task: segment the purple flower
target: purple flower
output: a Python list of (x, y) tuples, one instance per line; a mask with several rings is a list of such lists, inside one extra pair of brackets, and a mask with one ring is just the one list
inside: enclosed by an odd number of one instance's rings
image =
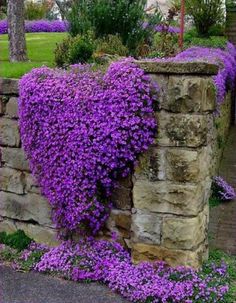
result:
[(232, 200), (236, 198), (236, 193), (233, 187), (226, 182), (222, 177), (218, 176), (213, 178), (213, 182), (212, 187), (213, 191), (213, 195), (219, 198), (224, 201)]
[(22, 78), (20, 82), (19, 117), (20, 130), (23, 145), (30, 163), (31, 170), (52, 208), (52, 217), (58, 228), (72, 231), (97, 233), (108, 217), (111, 204), (110, 197), (118, 176), (127, 176), (133, 169), (139, 155), (146, 150), (153, 141), (156, 128), (156, 123), (152, 106), (156, 99), (156, 92), (153, 88), (150, 78), (129, 59), (124, 61), (113, 63), (105, 74), (91, 71), (88, 66), (74, 65), (69, 72), (50, 69), (45, 67), (33, 70)]
[[(44, 20), (37, 20), (33, 21), (25, 21), (25, 30), (27, 33), (40, 32), (67, 32), (69, 27), (69, 25), (67, 21), (53, 20), (54, 21)], [(3, 20), (1, 21), (0, 22), (0, 34), (7, 34), (8, 30), (8, 27), (7, 20)]]

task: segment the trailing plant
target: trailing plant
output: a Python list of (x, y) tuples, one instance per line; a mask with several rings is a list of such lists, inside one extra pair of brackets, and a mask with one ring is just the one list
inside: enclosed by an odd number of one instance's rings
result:
[[(233, 282), (235, 278), (235, 260), (219, 252), (213, 252), (210, 256), (210, 260), (204, 264), (202, 269), (196, 270), (190, 268), (180, 267), (174, 268), (170, 267), (164, 262), (143, 262), (138, 265), (134, 265), (128, 252), (119, 244), (113, 241), (97, 240), (90, 238), (80, 240), (77, 244), (71, 241), (62, 242), (58, 247), (51, 248), (33, 243), (16, 258), (13, 267), (22, 270), (28, 270), (32, 269), (39, 272), (52, 274), (67, 279), (79, 282), (96, 281), (107, 284), (110, 289), (121, 294), (124, 297), (131, 302), (138, 302), (142, 303), (153, 302), (198, 303), (202, 302), (215, 303), (233, 303), (233, 294), (231, 290), (231, 281)], [(0, 246), (0, 256), (2, 250)]]
[(152, 107), (153, 102), (157, 97), (157, 89), (153, 86), (149, 77), (129, 59), (111, 64), (105, 75), (91, 71), (89, 67), (79, 65), (75, 66), (68, 72), (46, 68), (35, 69), (20, 80), (19, 121), (22, 141), (33, 173), (44, 194), (52, 206), (53, 219), (59, 228), (68, 232), (78, 231), (82, 233), (89, 233), (96, 234), (107, 219), (111, 205), (110, 196), (119, 176), (125, 176), (132, 171), (139, 155), (146, 150), (153, 141), (156, 128), (156, 124)]
[(227, 201), (232, 200), (236, 198), (236, 193), (233, 187), (229, 184), (221, 177), (218, 176), (213, 178), (212, 189), (212, 196), (221, 200), (222, 201)]

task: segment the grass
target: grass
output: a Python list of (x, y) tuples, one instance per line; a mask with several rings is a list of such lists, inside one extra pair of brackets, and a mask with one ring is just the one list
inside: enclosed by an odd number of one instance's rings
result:
[(8, 57), (8, 39), (7, 35), (0, 35), (0, 77), (11, 78), (19, 78), (30, 70), (35, 67), (39, 67), (45, 65), (50, 67), (54, 66), (54, 51), (56, 44), (62, 41), (67, 34), (65, 33), (28, 33), (26, 35), (27, 49), (29, 61), (27, 62), (14, 63), (10, 63)]

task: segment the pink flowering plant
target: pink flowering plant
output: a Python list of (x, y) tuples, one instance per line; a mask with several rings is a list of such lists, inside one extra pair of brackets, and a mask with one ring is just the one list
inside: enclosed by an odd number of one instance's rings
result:
[(157, 101), (157, 89), (143, 71), (128, 59), (112, 64), (105, 74), (91, 71), (89, 66), (76, 65), (72, 67), (70, 71), (54, 70), (45, 67), (33, 70), (22, 78), (20, 82), (19, 117), (20, 131), (24, 149), (29, 160), (32, 172), (41, 188), (43, 193), (52, 206), (52, 217), (58, 228), (70, 232), (91, 233), (96, 234), (107, 219), (111, 205), (110, 195), (118, 177), (124, 177), (131, 173), (139, 155), (146, 150), (153, 141), (157, 127), (152, 104)]

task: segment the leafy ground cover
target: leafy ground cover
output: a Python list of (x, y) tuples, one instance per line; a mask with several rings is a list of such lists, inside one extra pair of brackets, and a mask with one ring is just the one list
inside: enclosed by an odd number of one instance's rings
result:
[(1, 48), (0, 57), (0, 77), (13, 78), (19, 78), (30, 70), (35, 67), (39, 67), (43, 65), (52, 67), (54, 64), (54, 51), (56, 44), (61, 42), (67, 34), (65, 33), (27, 33), (26, 36), (28, 54), (29, 60), (28, 62), (10, 63), (8, 60), (8, 35), (0, 35), (0, 50)]

